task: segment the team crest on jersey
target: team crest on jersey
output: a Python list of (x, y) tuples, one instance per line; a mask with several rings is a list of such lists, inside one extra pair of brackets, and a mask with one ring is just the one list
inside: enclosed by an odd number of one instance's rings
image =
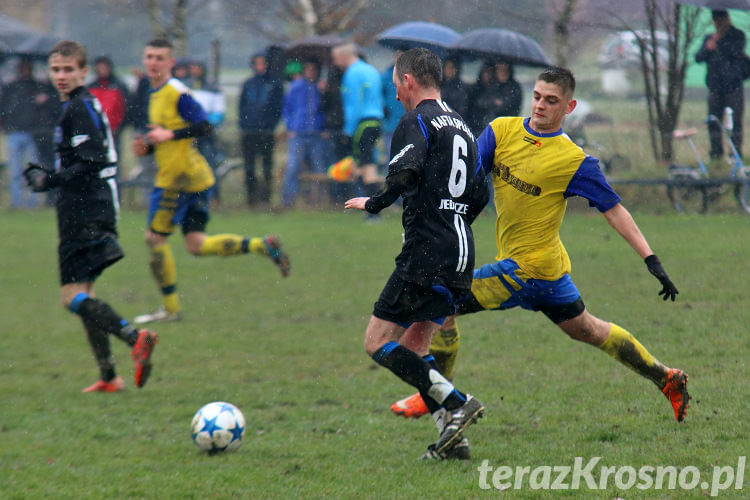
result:
[(538, 147), (541, 147), (541, 142), (533, 138), (528, 136), (524, 136), (523, 139), (525, 142), (529, 143)]
[(408, 144), (408, 145), (404, 147), (401, 151), (394, 156), (389, 163), (389, 165), (393, 164), (396, 162), (406, 154), (410, 149), (414, 148), (414, 144)]

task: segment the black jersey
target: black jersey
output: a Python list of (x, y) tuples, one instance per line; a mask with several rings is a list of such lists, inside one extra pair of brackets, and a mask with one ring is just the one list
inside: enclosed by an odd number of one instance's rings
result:
[(109, 124), (98, 100), (84, 87), (78, 87), (69, 94), (69, 100), (63, 104), (63, 113), (55, 129), (56, 161), (56, 171), (53, 184), (58, 187), (57, 200), (58, 226), (61, 242), (79, 242), (100, 238), (102, 234), (116, 235), (116, 224), (119, 208), (117, 188), (115, 180), (117, 169), (117, 157)]
[(401, 253), (396, 257), (396, 272), (402, 279), (430, 286), (442, 285), (457, 289), (469, 289), (471, 284), (475, 257), (473, 235), (470, 225), (486, 204), (489, 196), (488, 186), (480, 162), (474, 137), (460, 115), (439, 100), (424, 100), (414, 109), (402, 117), (393, 135), (388, 176), (410, 169), (415, 175), (410, 187), (403, 192), (403, 212), (404, 242)]

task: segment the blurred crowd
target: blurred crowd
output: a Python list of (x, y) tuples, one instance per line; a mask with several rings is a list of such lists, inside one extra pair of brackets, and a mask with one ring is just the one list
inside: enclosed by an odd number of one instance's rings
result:
[[(282, 209), (293, 207), (303, 191), (310, 206), (325, 206), (358, 194), (371, 195), (382, 180), (390, 154), (390, 139), (404, 111), (397, 99), (392, 77), (393, 64), (380, 71), (368, 63), (352, 43), (327, 51), (323, 56), (290, 59), (269, 49), (254, 54), (248, 59), (252, 74), (242, 83), (237, 102), (239, 145), (218, 141), (228, 108), (224, 91), (208, 78), (205, 62), (191, 59), (177, 59), (172, 75), (184, 83), (207, 112), (214, 133), (198, 139), (197, 147), (217, 173), (228, 151), (241, 150), (246, 199), (248, 206), (277, 206)], [(0, 125), (6, 140), (6, 166), (11, 208), (32, 208), (45, 202), (23, 184), (21, 173), (29, 161), (54, 169), (54, 126), (62, 107), (55, 90), (46, 79), (34, 79), (33, 60), (22, 58), (17, 61), (16, 77), (0, 89)], [(465, 118), (476, 136), (494, 117), (519, 115), (522, 96), (520, 87), (513, 75), (513, 67), (501, 61), (485, 61), (474, 83), (466, 83), (460, 76), (461, 64), (459, 59), (445, 59), (442, 99)], [(128, 86), (116, 75), (111, 57), (101, 56), (93, 60), (88, 87), (101, 104), (111, 126), (118, 152), (123, 129), (131, 126), (136, 133), (144, 133), (149, 127), (148, 102), (151, 89), (148, 78), (136, 69), (134, 82)], [(141, 179), (146, 186), (153, 177), (156, 167), (150, 157), (142, 157), (138, 165), (128, 169), (128, 179)], [(335, 175), (331, 180), (330, 168), (349, 166), (346, 176)], [(285, 144), (287, 160), (278, 168), (275, 158)], [(215, 197), (220, 199), (222, 193), (217, 189)]]

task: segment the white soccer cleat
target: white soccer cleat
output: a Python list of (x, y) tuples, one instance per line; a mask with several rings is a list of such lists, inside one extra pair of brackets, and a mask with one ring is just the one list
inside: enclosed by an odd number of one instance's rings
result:
[(140, 315), (134, 318), (133, 323), (137, 325), (155, 322), (159, 322), (178, 321), (182, 319), (182, 315), (180, 312), (174, 313), (168, 312), (164, 306), (162, 306), (153, 313)]

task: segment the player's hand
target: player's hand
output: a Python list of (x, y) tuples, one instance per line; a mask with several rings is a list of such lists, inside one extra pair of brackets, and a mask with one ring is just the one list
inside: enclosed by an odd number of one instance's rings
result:
[(35, 192), (43, 192), (49, 190), (52, 184), (52, 172), (39, 165), (29, 162), (27, 168), (23, 171), (23, 175), (29, 187)]
[(174, 139), (174, 134), (172, 130), (163, 128), (162, 126), (158, 125), (149, 124), (148, 126), (151, 130), (146, 134), (146, 139), (149, 143), (154, 145), (169, 141)]
[(371, 198), (367, 197), (357, 197), (347, 200), (345, 203), (345, 209), (354, 209), (365, 210), (365, 206), (366, 202)]
[(675, 302), (676, 296), (679, 292), (669, 278), (656, 255), (653, 254), (645, 258), (645, 262), (648, 268), (649, 272), (659, 280), (663, 287), (659, 294), (663, 299), (665, 301), (670, 298)]
[(141, 134), (135, 134), (134, 138), (132, 142), (132, 149), (133, 153), (137, 156), (144, 156), (148, 155), (149, 149), (149, 145)]

